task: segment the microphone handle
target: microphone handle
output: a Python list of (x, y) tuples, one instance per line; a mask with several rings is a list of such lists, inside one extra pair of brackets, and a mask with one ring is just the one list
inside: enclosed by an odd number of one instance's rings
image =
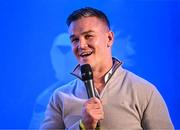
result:
[(91, 78), (90, 80), (86, 80), (84, 81), (86, 88), (88, 96), (88, 98), (95, 97), (95, 93), (93, 81)]
[(99, 122), (98, 120), (97, 125), (95, 129), (96, 130), (101, 130), (100, 127), (100, 120)]

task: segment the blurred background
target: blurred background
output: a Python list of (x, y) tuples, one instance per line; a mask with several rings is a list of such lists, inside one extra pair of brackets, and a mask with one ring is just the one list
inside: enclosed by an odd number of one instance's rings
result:
[(50, 96), (55, 89), (60, 86), (75, 78), (69, 74), (73, 69), (77, 63), (71, 51), (71, 46), (69, 42), (67, 31), (67, 27), (65, 23), (67, 16), (74, 10), (82, 7), (89, 6), (97, 8), (105, 12), (110, 20), (112, 29), (115, 33), (115, 41), (113, 49), (113, 55), (124, 62), (124, 68), (128, 69), (151, 82), (155, 85), (162, 95), (167, 104), (174, 125), (176, 129), (180, 128), (180, 67), (180, 0), (97, 0), (73, 0), (75, 1), (66, 0), (0, 0), (0, 129), (37, 129), (43, 118), (44, 111)]

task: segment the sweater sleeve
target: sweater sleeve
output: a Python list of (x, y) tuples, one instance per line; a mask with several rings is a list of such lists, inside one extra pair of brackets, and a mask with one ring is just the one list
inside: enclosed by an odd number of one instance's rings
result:
[(54, 93), (52, 97), (51, 97), (48, 105), (45, 112), (45, 117), (41, 125), (40, 130), (56, 129), (65, 129), (65, 126), (63, 120), (62, 111), (60, 106), (59, 105), (60, 101), (58, 100), (58, 96), (55, 94)]
[(81, 130), (79, 126), (80, 126), (80, 121), (79, 121), (74, 124), (69, 128), (66, 130)]
[(61, 97), (57, 91), (55, 91), (53, 95), (50, 99), (49, 103), (46, 109), (45, 116), (45, 117), (41, 125), (40, 130), (50, 130), (54, 129), (59, 130), (78, 130), (80, 129), (79, 127), (79, 123), (80, 125), (79, 121), (78, 121), (67, 128), (66, 127), (64, 122), (63, 113), (63, 104), (60, 98)]
[(151, 96), (149, 100), (148, 104), (143, 114), (142, 125), (143, 129), (174, 129), (173, 125), (171, 121), (169, 113), (166, 105), (163, 99), (160, 94), (156, 88), (154, 88), (151, 94)]

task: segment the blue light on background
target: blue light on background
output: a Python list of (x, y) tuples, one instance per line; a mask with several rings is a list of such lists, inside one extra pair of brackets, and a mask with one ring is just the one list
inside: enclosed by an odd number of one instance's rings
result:
[(73, 56), (67, 33), (67, 27), (65, 23), (66, 17), (75, 9), (86, 6), (91, 6), (103, 10), (108, 16), (111, 22), (112, 29), (115, 33), (115, 41), (113, 50), (113, 54), (124, 62), (124, 67), (153, 83), (158, 89), (166, 101), (172, 120), (176, 129), (180, 127), (180, 114), (178, 111), (180, 108), (180, 85), (178, 81), (180, 81), (180, 0), (117, 0), (105, 1), (101, 0), (97, 1), (92, 0), (86, 1), (78, 0), (74, 1), (60, 0), (38, 0), (20, 1), (0, 0), (0, 41), (1, 45), (0, 50), (0, 99), (0, 129), (37, 128), (43, 117), (43, 113), (49, 97), (54, 89), (74, 78), (69, 74), (77, 62)]

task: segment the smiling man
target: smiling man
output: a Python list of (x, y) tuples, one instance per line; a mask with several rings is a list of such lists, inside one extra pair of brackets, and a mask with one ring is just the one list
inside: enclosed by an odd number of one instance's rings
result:
[[(109, 129), (173, 129), (173, 127), (165, 102), (155, 87), (151, 83), (124, 69), (121, 67), (122, 62), (112, 57), (111, 49), (114, 41), (114, 35), (110, 28), (109, 20), (102, 11), (92, 8), (86, 7), (88, 8), (82, 8), (75, 11), (67, 18), (67, 24), (73, 51), (79, 63), (72, 73), (78, 78), (57, 89), (52, 96), (47, 107), (45, 118), (43, 123), (40, 129), (67, 129), (71, 130), (82, 129), (99, 129), (96, 124), (100, 124), (100, 129), (104, 130)], [(97, 96), (89, 99), (83, 82), (81, 77), (80, 66), (85, 64), (89, 64), (92, 67), (95, 90)]]

